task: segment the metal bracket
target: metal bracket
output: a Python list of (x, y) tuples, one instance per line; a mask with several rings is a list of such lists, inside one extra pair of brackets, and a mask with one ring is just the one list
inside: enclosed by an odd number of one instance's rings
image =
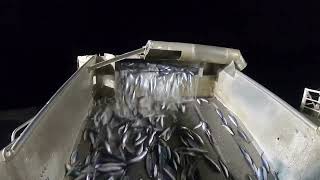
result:
[(314, 117), (319, 118), (320, 116), (320, 91), (315, 90), (307, 88), (305, 88), (304, 91), (300, 107), (300, 111), (308, 114)]
[(181, 43), (174, 42), (152, 41), (149, 40), (146, 46), (142, 47), (142, 48), (119, 55), (113, 58), (93, 65), (87, 68), (91, 71), (98, 69), (112, 63), (116, 62), (133, 57), (136, 59), (155, 60), (173, 60), (186, 62), (193, 63), (200, 63), (204, 62), (207, 63), (226, 64), (230, 64), (234, 61), (234, 67), (240, 70), (244, 69), (247, 64), (241, 54), (239, 50), (235, 49), (195, 44)]
[(112, 63), (120, 61), (133, 56), (143, 53), (145, 50), (144, 46), (143, 48), (138, 49), (133, 51), (128, 52), (121, 55), (119, 55), (111, 59), (95, 64), (87, 68), (91, 71), (91, 70), (95, 70), (103, 67)]

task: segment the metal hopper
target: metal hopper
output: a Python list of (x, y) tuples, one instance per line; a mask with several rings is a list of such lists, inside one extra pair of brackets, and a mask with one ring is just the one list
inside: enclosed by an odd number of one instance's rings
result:
[[(87, 123), (87, 117), (94, 105), (94, 101), (102, 97), (114, 97), (115, 77), (115, 67), (120, 60), (131, 59), (146, 62), (160, 61), (164, 63), (198, 64), (199, 68), (197, 87), (197, 97), (206, 97), (210, 103), (201, 103), (196, 110), (188, 112), (195, 118), (206, 119), (213, 128), (223, 161), (233, 175), (235, 179), (246, 179), (248, 174), (255, 173), (241, 154), (238, 144), (246, 148), (247, 152), (257, 167), (264, 165), (261, 157), (268, 162), (270, 169), (267, 179), (319, 179), (320, 175), (318, 162), (320, 149), (318, 126), (313, 123), (277, 96), (241, 72), (239, 72), (247, 66), (239, 50), (226, 48), (193, 44), (153, 41), (149, 41), (147, 45), (137, 50), (113, 57), (107, 54), (103, 56), (92, 55), (79, 58), (79, 68), (38, 113), (35, 117), (24, 124), (15, 131), (12, 137), (12, 143), (3, 149), (0, 156), (0, 179), (14, 180), (23, 179), (57, 180), (69, 178), (65, 176), (65, 164), (69, 161), (70, 155), (76, 146), (84, 153), (89, 146), (82, 140), (83, 131)], [(224, 116), (233, 115), (237, 120), (237, 125), (230, 125), (233, 131), (233, 137), (221, 125), (221, 118), (215, 109), (219, 109)], [(201, 178), (206, 179), (225, 179), (204, 169)], [(15, 139), (16, 132), (25, 127), (24, 131)], [(248, 142), (243, 141), (242, 133), (246, 134)]]

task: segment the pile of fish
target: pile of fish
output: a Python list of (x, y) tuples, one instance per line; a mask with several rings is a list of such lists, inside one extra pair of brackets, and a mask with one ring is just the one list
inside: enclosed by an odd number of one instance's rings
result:
[[(86, 158), (81, 160), (77, 149), (73, 152), (70, 158), (70, 162), (66, 165), (67, 175), (72, 177), (76, 180), (84, 179), (88, 180), (95, 179), (163, 179), (174, 180), (176, 179), (187, 180), (201, 179), (198, 163), (203, 160), (213, 172), (222, 174), (225, 179), (236, 179), (230, 172), (222, 159), (213, 160), (205, 147), (210, 147), (214, 150), (216, 145), (214, 136), (212, 134), (213, 129), (209, 125), (203, 118), (198, 108), (198, 104), (192, 102), (177, 104), (164, 105), (160, 107), (163, 113), (145, 118), (127, 119), (117, 116), (113, 109), (115, 105), (114, 99), (104, 99), (97, 103), (89, 117), (89, 123), (83, 134), (83, 140), (90, 142), (90, 151), (87, 153)], [(248, 179), (252, 179), (265, 180), (270, 169), (268, 162), (262, 157), (263, 166), (256, 168), (250, 156), (243, 147), (239, 146), (240, 149), (247, 162), (252, 166), (255, 176), (248, 175)], [(196, 125), (192, 127), (187, 127), (183, 125), (183, 121), (187, 121), (186, 116), (187, 107), (193, 107), (195, 111), (199, 113), (200, 122)], [(228, 121), (217, 108), (217, 113), (223, 122), (222, 127), (226, 128), (230, 135), (234, 135), (234, 131), (227, 125), (231, 123), (238, 124), (236, 119), (230, 115)], [(199, 98), (197, 103), (209, 103), (206, 99)], [(249, 141), (248, 137), (239, 129), (245, 141)], [(145, 170), (145, 175), (137, 170), (140, 166)], [(208, 141), (211, 146), (204, 146)]]
[[(159, 65), (148, 65), (147, 73), (141, 73), (145, 67), (137, 68), (135, 64), (125, 64), (125, 68), (119, 71), (117, 79), (118, 83), (115, 98), (102, 98), (96, 101), (91, 113), (88, 117), (88, 123), (83, 133), (83, 141), (89, 143), (89, 151), (81, 152), (80, 148), (76, 148), (71, 155), (70, 160), (66, 165), (66, 175), (75, 180), (95, 180), (106, 179), (110, 180), (117, 179), (125, 180), (130, 179), (184, 180), (213, 179), (204, 175), (202, 171), (204, 164), (218, 179), (238, 179), (230, 171), (218, 147), (216, 139), (213, 134), (214, 130), (203, 116), (199, 108), (203, 104), (214, 104), (203, 98), (194, 98), (193, 95), (183, 99), (180, 89), (184, 85), (183, 89), (188, 89), (188, 93), (195, 94), (193, 82), (195, 71), (182, 68), (176, 68)], [(264, 155), (261, 155), (261, 166), (257, 168), (254, 161), (244, 147), (239, 142), (238, 147), (253, 173), (246, 178), (262, 180), (277, 179), (272, 174), (269, 164)], [(236, 118), (229, 114), (227, 119), (215, 104), (214, 107), (218, 116), (222, 120), (221, 127), (231, 136), (239, 135), (242, 141), (249, 144), (251, 140), (239, 126)], [(188, 115), (192, 111), (198, 115), (196, 124), (190, 123), (195, 121)], [(137, 73), (136, 69), (140, 69)]]
[[(127, 172), (128, 167), (133, 166), (135, 163), (144, 162), (146, 172), (149, 178), (160, 179), (177, 179), (178, 176), (182, 179), (198, 179), (199, 173), (196, 161), (200, 158), (204, 159), (212, 168), (215, 172), (219, 173), (223, 172), (228, 178), (229, 174), (227, 169), (222, 161), (214, 162), (207, 153), (208, 151), (202, 148), (205, 140), (191, 128), (179, 125), (179, 120), (176, 113), (184, 113), (187, 107), (183, 104), (172, 104), (169, 106), (162, 106), (163, 114), (151, 116), (147, 118), (125, 119), (116, 116), (112, 109), (112, 98), (105, 104), (100, 103), (93, 112), (90, 118), (91, 123), (84, 132), (83, 139), (90, 142), (90, 152), (82, 163), (79, 159), (77, 149), (72, 153), (69, 164), (67, 164), (67, 175), (80, 179), (103, 179), (107, 178), (114, 179), (129, 179)], [(208, 124), (204, 123), (201, 127), (208, 136), (211, 143), (214, 143)]]
[(122, 62), (118, 64), (118, 70), (115, 76), (116, 82), (115, 94), (116, 102), (116, 108), (115, 110), (120, 117), (133, 118), (140, 115), (144, 117), (159, 113), (159, 108), (165, 104), (179, 103), (194, 100), (197, 88), (196, 82), (198, 77), (197, 76), (199, 69), (193, 66), (189, 67), (151, 63), (138, 63)]

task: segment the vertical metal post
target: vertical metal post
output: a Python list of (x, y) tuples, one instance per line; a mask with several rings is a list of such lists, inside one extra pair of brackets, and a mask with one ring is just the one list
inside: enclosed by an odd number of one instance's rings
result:
[(307, 88), (304, 89), (303, 97), (302, 98), (300, 108), (300, 110), (302, 113), (305, 106), (307, 93)]

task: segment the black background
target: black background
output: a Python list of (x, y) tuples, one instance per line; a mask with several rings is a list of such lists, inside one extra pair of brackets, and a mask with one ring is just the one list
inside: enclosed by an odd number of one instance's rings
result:
[[(146, 2), (138, 1), (123, 2), (101, 1), (76, 1), (72, 2), (60, 1), (36, 1), (0, 0), (0, 40), (1, 44), (0, 57), (1, 61), (0, 68), (0, 110), (34, 106), (42, 107), (53, 94), (71, 75), (76, 69), (76, 56), (81, 55), (107, 52), (117, 54), (141, 47), (149, 40), (175, 41), (213, 45), (240, 49), (248, 64), (245, 73), (295, 107), (299, 106), (304, 87), (319, 88), (320, 35), (319, 6), (315, 3), (303, 1), (298, 2), (290, 1), (218, 1), (202, 2), (150, 1)], [(7, 121), (0, 121), (1, 132), (6, 132), (12, 129), (17, 124)]]

